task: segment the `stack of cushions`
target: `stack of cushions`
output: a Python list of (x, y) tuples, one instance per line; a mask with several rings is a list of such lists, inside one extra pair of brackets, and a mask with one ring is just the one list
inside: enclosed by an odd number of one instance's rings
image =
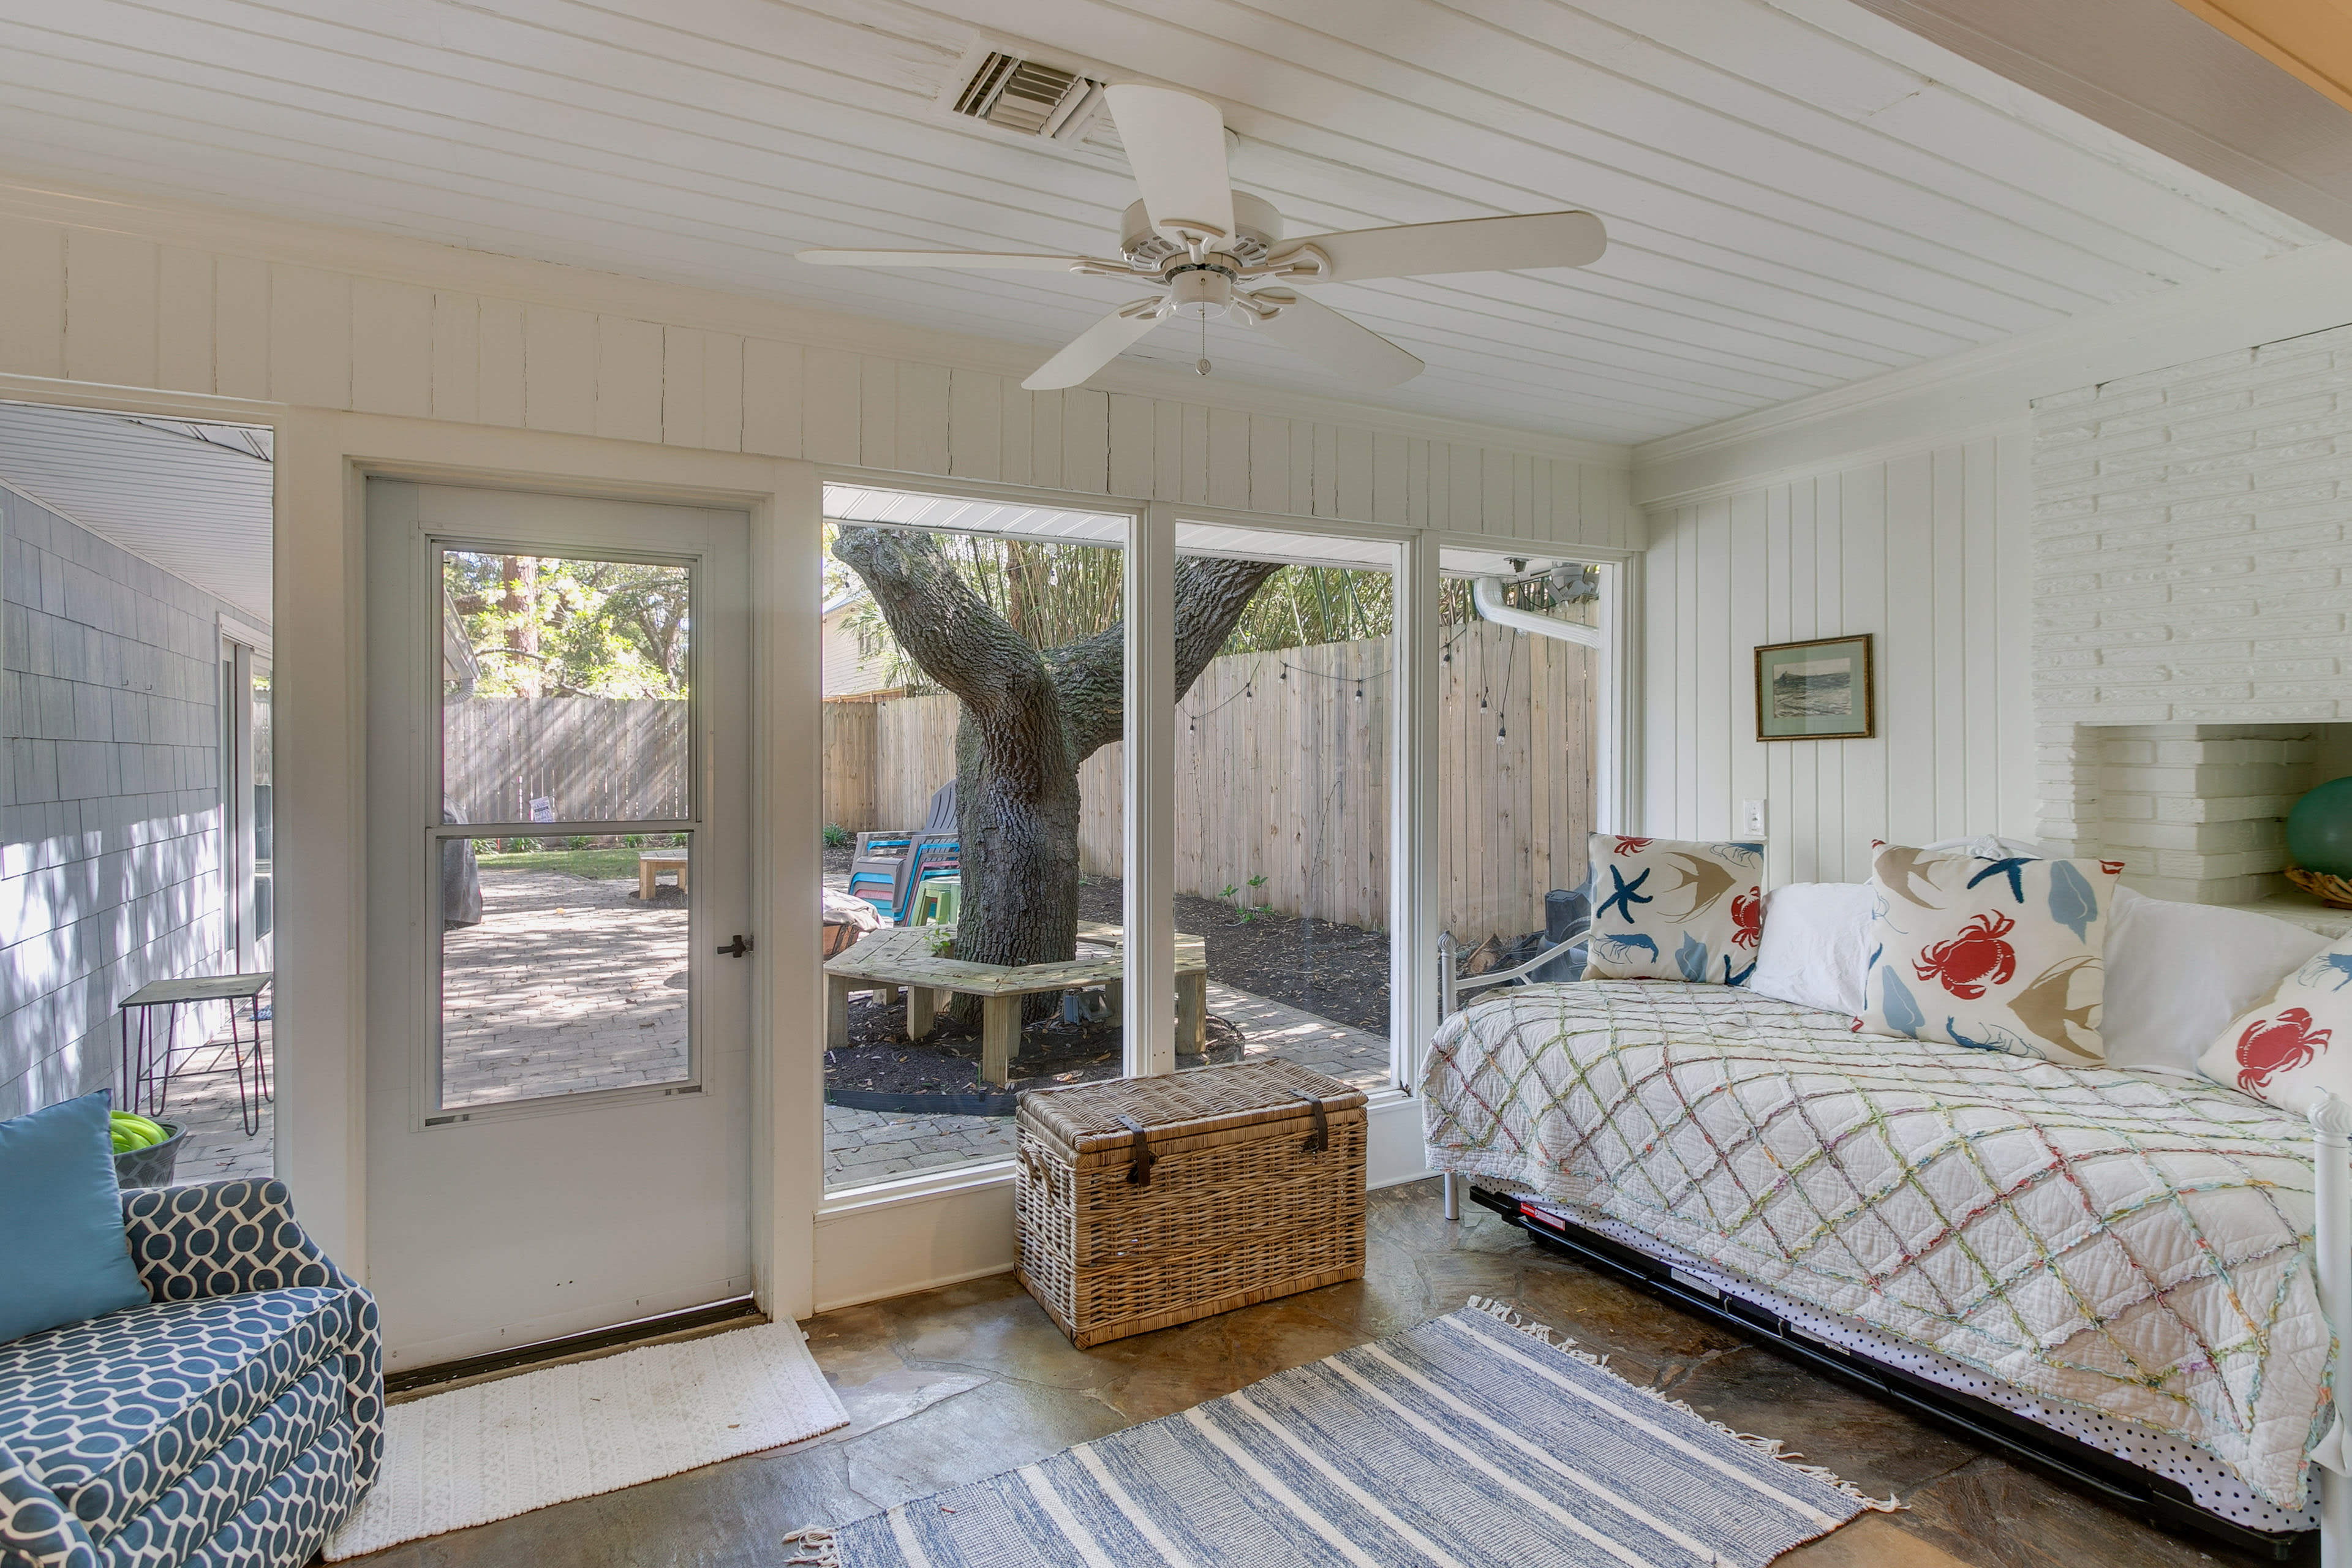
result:
[(1591, 979), (1664, 978), (1744, 984), (1764, 996), (1854, 1017), (1856, 1029), (1997, 1049), (2056, 1063), (2208, 1077), (2252, 1096), (2297, 1110), (2319, 1089), (2352, 1100), (2352, 938), (2336, 943), (2298, 926), (2246, 910), (2150, 899), (2118, 885), (2119, 863), (2042, 858), (2026, 846), (1986, 837), (1924, 847), (1876, 845), (1869, 883), (1796, 883), (1759, 894), (1760, 846), (1596, 836)]
[(2352, 946), (2250, 910), (2150, 899), (2118, 885), (2118, 862), (2042, 858), (2028, 846), (1985, 837), (1922, 847), (1876, 845), (1869, 883), (1799, 883), (1761, 893), (1761, 846), (1592, 835), (1594, 909), (1589, 977), (1742, 984), (1764, 996), (1854, 1017), (1856, 1029), (1997, 1049), (2063, 1065), (2097, 1065), (2211, 1079), (2255, 1097), (2297, 1110), (2321, 1089), (2352, 1100)]

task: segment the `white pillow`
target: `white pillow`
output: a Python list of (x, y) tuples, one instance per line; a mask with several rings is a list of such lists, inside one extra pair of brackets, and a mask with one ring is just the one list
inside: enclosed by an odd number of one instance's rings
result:
[(1810, 1007), (1857, 1016), (1864, 1008), (1865, 931), (1872, 913), (1868, 886), (1859, 883), (1801, 883), (1783, 886), (1767, 894), (1759, 953), (1746, 985), (1760, 994)]
[(2329, 945), (2327, 939), (2299, 926), (2242, 910), (2155, 899), (2123, 889), (2117, 892), (2105, 953), (2105, 1012), (2101, 1027), (2107, 1066), (2197, 1076), (2200, 1057), (2233, 1019), (2270, 996), (2284, 977)]

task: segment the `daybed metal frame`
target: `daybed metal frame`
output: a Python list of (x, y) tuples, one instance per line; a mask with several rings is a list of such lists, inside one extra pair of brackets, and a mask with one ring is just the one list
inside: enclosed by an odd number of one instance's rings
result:
[[(2156, 1525), (2190, 1529), (2284, 1563), (2299, 1555), (2311, 1531), (2263, 1532), (2196, 1505), (2183, 1486), (1983, 1401), (1854, 1352), (1813, 1339), (1770, 1311), (1730, 1295), (1710, 1296), (1704, 1285), (1654, 1257), (1570, 1221), (1557, 1227), (1524, 1214), (1516, 1196), (1473, 1188), (1471, 1200), (1522, 1227), (1538, 1241), (1696, 1315), (1762, 1341), (1768, 1347), (1841, 1383), (1859, 1389), (2035, 1470), (2084, 1489)], [(2316, 1285), (2319, 1309), (2332, 1326), (2352, 1321), (2352, 1106), (2333, 1094), (2322, 1094), (2306, 1110), (2314, 1132)], [(2335, 1421), (2308, 1455), (2320, 1474), (2320, 1568), (2352, 1568), (2352, 1382), (2342, 1370), (2338, 1370), (2334, 1379)], [(1441, 940), (1441, 1016), (1452, 1016), (1465, 994), (1510, 984), (1533, 984), (1532, 974), (1582, 935), (1581, 924), (1566, 939), (1513, 969), (1456, 979), (1455, 946), (1450, 934)], [(1465, 1178), (1457, 1173), (1443, 1174), (1444, 1217), (1458, 1221)]]

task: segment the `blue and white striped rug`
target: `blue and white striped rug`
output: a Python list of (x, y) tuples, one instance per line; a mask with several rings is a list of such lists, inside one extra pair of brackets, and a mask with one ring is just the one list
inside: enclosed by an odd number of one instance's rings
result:
[(1875, 1504), (1833, 1475), (1780, 1458), (1777, 1442), (1739, 1435), (1622, 1380), (1591, 1358), (1475, 1297), (1471, 1306), (1399, 1335), (1270, 1377), (1228, 1396), (843, 1527), (786, 1538), (802, 1554), (788, 1561), (854, 1568), (1748, 1568), (1834, 1529)]

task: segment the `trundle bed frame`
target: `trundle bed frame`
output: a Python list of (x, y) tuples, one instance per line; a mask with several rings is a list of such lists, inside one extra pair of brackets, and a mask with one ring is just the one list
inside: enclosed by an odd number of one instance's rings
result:
[[(1816, 1338), (1769, 1309), (1717, 1289), (1665, 1260), (1509, 1193), (1476, 1187), (1458, 1173), (1443, 1174), (1444, 1216), (1458, 1221), (1463, 1194), (1529, 1234), (1542, 1247), (1566, 1255), (1697, 1316), (1756, 1339), (1782, 1355), (2036, 1471), (2082, 1489), (2153, 1525), (2194, 1531), (2283, 1563), (2301, 1556), (2315, 1531), (2262, 1531), (2195, 1503), (2186, 1487), (1994, 1404), (1937, 1384), (1870, 1355)], [(2352, 1106), (2331, 1093), (2310, 1108), (2315, 1168), (2314, 1250), (2320, 1262), (2317, 1295), (2321, 1310), (2331, 1326), (2352, 1322)], [(2352, 1379), (2339, 1370), (2334, 1383), (2336, 1419), (2307, 1456), (2318, 1471), (2320, 1568), (2352, 1568)], [(1442, 1016), (1457, 1012), (1463, 993), (1525, 983), (1568, 952), (1572, 935), (1514, 968), (1456, 980), (1454, 945), (1450, 934), (1441, 941)], [(2344, 1329), (2338, 1327), (2338, 1366), (2345, 1361)]]

